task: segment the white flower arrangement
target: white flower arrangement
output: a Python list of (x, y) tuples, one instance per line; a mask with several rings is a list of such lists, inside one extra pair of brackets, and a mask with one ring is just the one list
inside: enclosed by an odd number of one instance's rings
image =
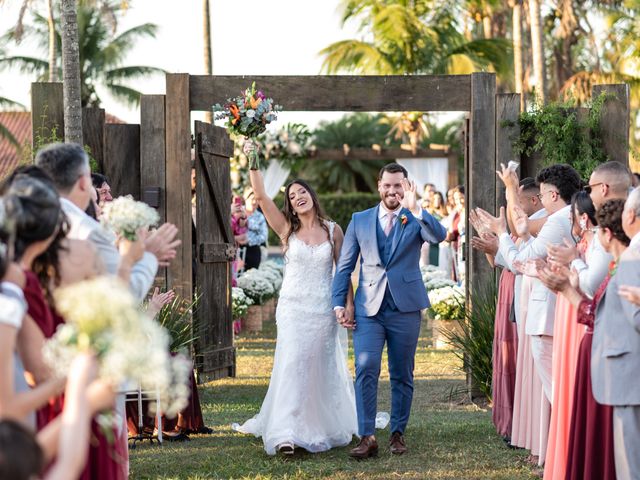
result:
[(284, 275), (284, 263), (277, 262), (273, 260), (266, 260), (260, 264), (259, 270), (271, 270), (277, 273), (282, 279)]
[(258, 271), (273, 285), (274, 289), (274, 295), (280, 290), (282, 283), (283, 278), (278, 271), (270, 268), (262, 268), (262, 264)]
[(55, 293), (56, 307), (67, 321), (44, 346), (44, 356), (57, 375), (66, 375), (72, 360), (80, 351), (93, 351), (98, 358), (99, 376), (115, 385), (121, 385), (129, 381), (138, 383), (143, 390), (159, 390), (162, 410), (167, 416), (174, 416), (186, 406), (189, 394), (189, 377), (192, 367), (191, 362), (181, 355), (171, 356), (169, 350), (170, 338), (166, 330), (155, 321), (139, 310), (135, 300), (126, 287), (116, 279), (108, 277), (101, 277), (60, 289)]
[(242, 288), (236, 287), (232, 287), (232, 315), (233, 319), (243, 318), (247, 313), (249, 306), (253, 305), (253, 300), (246, 295)]
[(101, 223), (108, 229), (119, 235), (131, 241), (135, 241), (137, 229), (146, 228), (157, 225), (159, 221), (159, 215), (157, 211), (143, 202), (136, 201), (129, 195), (119, 197), (105, 204), (100, 219)]
[(276, 291), (274, 286), (264, 272), (257, 269), (250, 269), (238, 278), (238, 287), (242, 288), (245, 294), (257, 305), (261, 305), (275, 294)]
[(431, 310), (434, 314), (435, 319), (442, 320), (456, 320), (463, 319), (465, 315), (465, 292), (463, 288), (456, 285), (452, 286), (447, 286), (430, 291), (428, 293), (431, 304)]

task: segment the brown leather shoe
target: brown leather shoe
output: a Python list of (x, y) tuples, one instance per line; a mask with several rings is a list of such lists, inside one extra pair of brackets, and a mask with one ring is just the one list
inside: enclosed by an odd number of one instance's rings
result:
[(395, 455), (401, 455), (407, 452), (407, 448), (405, 442), (403, 434), (399, 432), (394, 432), (391, 436), (389, 441), (391, 453)]
[(363, 436), (360, 441), (358, 445), (354, 448), (350, 450), (349, 455), (354, 458), (359, 459), (365, 459), (371, 457), (376, 457), (378, 454), (378, 445), (375, 436)]

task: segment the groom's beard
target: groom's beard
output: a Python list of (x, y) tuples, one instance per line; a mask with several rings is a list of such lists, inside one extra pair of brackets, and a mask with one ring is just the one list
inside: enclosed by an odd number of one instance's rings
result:
[(388, 196), (386, 195), (382, 197), (382, 201), (385, 207), (390, 211), (397, 209), (400, 204), (399, 200), (395, 195), (393, 196)]

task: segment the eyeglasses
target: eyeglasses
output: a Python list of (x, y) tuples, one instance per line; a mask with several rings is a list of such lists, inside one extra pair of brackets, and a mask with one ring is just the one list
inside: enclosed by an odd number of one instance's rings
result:
[(594, 188), (600, 185), (604, 185), (607, 186), (609, 185), (603, 182), (599, 182), (594, 184), (589, 184), (583, 187), (583, 190), (588, 194), (590, 194)]
[(548, 191), (541, 193), (536, 194), (536, 198), (537, 196), (539, 200), (542, 200), (542, 198), (545, 194), (550, 193), (554, 193), (558, 194), (560, 192), (553, 190), (548, 190)]

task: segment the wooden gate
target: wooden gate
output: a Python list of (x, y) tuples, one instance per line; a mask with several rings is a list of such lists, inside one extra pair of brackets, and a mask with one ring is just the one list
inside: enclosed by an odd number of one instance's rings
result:
[(229, 217), (231, 204), (230, 167), (229, 159), (233, 154), (233, 144), (224, 129), (201, 122), (195, 122), (196, 164), (196, 276), (200, 299), (200, 305), (197, 315), (198, 333), (199, 338), (196, 343), (197, 363), (201, 382), (235, 375), (235, 348), (233, 344), (232, 314), (231, 307), (231, 262), (234, 258), (234, 244)]

